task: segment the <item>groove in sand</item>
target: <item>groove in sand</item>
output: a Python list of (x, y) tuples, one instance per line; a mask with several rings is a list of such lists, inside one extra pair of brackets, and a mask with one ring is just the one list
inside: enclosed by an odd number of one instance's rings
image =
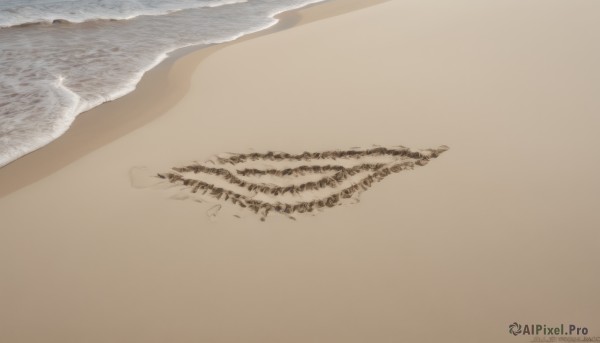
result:
[[(312, 213), (320, 209), (341, 205), (344, 200), (367, 190), (393, 173), (414, 169), (414, 167), (426, 165), (430, 159), (435, 158), (448, 149), (445, 145), (438, 148), (414, 151), (404, 147), (396, 148), (385, 148), (381, 147), (363, 150), (336, 150), (310, 153), (292, 154), (277, 152), (238, 154), (230, 154), (226, 157), (217, 156), (208, 162), (221, 165), (220, 167), (211, 167), (198, 163), (186, 166), (172, 168), (172, 172), (156, 174), (158, 177), (171, 183), (185, 186), (192, 193), (206, 195), (223, 203), (231, 203), (260, 215), (263, 222), (270, 212), (280, 213), (294, 219), (291, 215), (297, 213)], [(351, 160), (359, 164), (347, 167), (339, 164), (305, 165), (294, 167), (284, 166), (280, 168), (249, 168), (230, 170), (225, 165), (236, 165), (253, 161), (282, 163), (288, 161), (318, 162), (339, 159)], [(244, 178), (248, 176), (275, 177), (284, 180), (291, 177), (301, 181), (304, 174), (325, 174), (335, 172), (331, 175), (327, 175), (316, 181), (303, 182), (285, 186), (253, 182)], [(393, 162), (381, 163), (363, 163), (365, 157), (385, 157), (393, 157)], [(222, 184), (208, 182), (202, 175), (218, 177)], [(292, 196), (302, 197), (294, 201), (282, 200), (282, 196), (288, 193)], [(239, 187), (253, 194), (249, 196), (232, 189), (231, 186)], [(268, 196), (265, 200), (255, 199), (258, 193)], [(367, 175), (357, 180), (351, 178), (365, 172)], [(211, 208), (211, 212), (221, 208), (219, 206)], [(186, 177), (185, 174), (191, 174), (195, 177)], [(212, 212), (210, 216), (217, 215)]]

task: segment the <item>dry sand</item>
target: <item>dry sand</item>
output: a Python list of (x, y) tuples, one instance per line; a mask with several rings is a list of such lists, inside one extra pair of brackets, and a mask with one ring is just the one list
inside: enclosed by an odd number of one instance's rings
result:
[[(192, 73), (190, 86), (176, 99), (136, 91), (132, 96), (165, 112), (84, 152), (16, 189), (9, 185), (21, 177), (15, 168), (0, 174), (0, 189), (10, 189), (0, 201), (0, 342), (489, 342), (530, 341), (528, 337), (513, 337), (507, 332), (510, 322), (587, 325), (591, 336), (600, 336), (599, 218), (600, 179), (599, 134), (600, 26), (598, 1), (474, 1), (392, 0), (384, 3), (225, 47), (186, 67)], [(159, 189), (135, 189), (130, 182), (130, 170), (139, 165), (159, 172), (219, 153), (276, 150), (296, 152), (346, 148), (375, 144), (428, 148), (446, 144), (452, 149), (425, 167), (388, 178), (363, 195), (359, 204), (339, 207), (295, 222), (277, 215), (264, 222), (252, 217), (219, 216), (211, 222), (202, 203), (173, 200)], [(300, 14), (321, 13), (317, 5)], [(78, 129), (79, 135), (91, 134), (92, 127)], [(44, 148), (29, 158), (44, 159)], [(103, 107), (126, 112), (129, 107), (108, 106)]]

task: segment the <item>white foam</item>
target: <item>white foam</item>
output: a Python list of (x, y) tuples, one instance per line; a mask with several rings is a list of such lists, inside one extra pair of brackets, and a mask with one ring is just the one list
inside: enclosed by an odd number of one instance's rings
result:
[[(278, 21), (273, 17), (283, 12), (321, 1), (317, 0), (255, 0), (249, 1), (224, 0), (220, 1), (202, 1), (215, 6), (180, 11), (166, 16), (142, 17), (126, 22), (104, 22), (91, 26), (72, 27), (68, 25), (55, 25), (0, 29), (0, 39), (3, 43), (0, 65), (4, 81), (0, 84), (0, 167), (47, 144), (61, 135), (68, 129), (77, 115), (107, 101), (114, 100), (133, 91), (145, 72), (153, 68), (166, 58), (170, 52), (188, 46), (228, 42), (275, 25)], [(230, 6), (219, 5), (226, 3)]]
[(38, 0), (23, 4), (21, 1), (10, 1), (0, 4), (0, 28), (6, 28), (20, 25), (38, 23), (51, 23), (55, 20), (63, 20), (73, 23), (79, 23), (96, 20), (129, 20), (141, 16), (155, 16), (168, 14), (183, 10), (205, 7), (214, 7), (244, 2), (248, 0), (183, 0), (175, 1), (153, 0), (137, 1), (133, 0), (103, 1), (84, 0), (58, 1)]

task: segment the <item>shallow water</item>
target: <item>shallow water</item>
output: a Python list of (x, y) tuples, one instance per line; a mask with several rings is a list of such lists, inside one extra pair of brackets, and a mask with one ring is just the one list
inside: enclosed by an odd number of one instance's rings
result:
[(122, 96), (132, 91), (145, 72), (158, 64), (172, 51), (186, 46), (212, 44), (234, 40), (244, 35), (270, 27), (276, 23), (276, 14), (323, 0), (199, 0), (169, 1), (150, 0), (126, 1), (104, 0), (66, 1), (40, 0), (18, 1), (11, 0), (0, 3), (0, 70), (2, 77), (0, 84), (0, 167), (54, 140), (66, 131), (78, 114), (102, 103)]

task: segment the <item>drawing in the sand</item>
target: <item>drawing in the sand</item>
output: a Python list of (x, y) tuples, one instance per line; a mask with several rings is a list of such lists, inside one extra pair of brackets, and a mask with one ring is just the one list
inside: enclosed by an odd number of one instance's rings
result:
[(404, 147), (340, 150), (295, 154), (276, 152), (220, 155), (203, 163), (196, 163), (181, 167), (175, 167), (169, 172), (156, 174), (159, 178), (173, 184), (183, 186), (187, 192), (218, 202), (208, 212), (211, 217), (216, 215), (223, 205), (230, 204), (249, 210), (259, 215), (263, 221), (271, 213), (278, 213), (294, 219), (293, 215), (312, 213), (346, 203), (353, 199), (357, 200), (361, 193), (392, 174), (426, 165), (429, 161), (447, 150), (447, 145), (438, 148), (414, 151)]

